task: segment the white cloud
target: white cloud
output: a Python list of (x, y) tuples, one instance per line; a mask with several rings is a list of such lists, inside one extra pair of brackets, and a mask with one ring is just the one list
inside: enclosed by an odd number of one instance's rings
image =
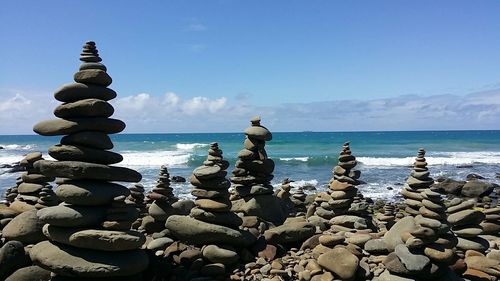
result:
[(207, 27), (204, 25), (200, 23), (192, 23), (188, 25), (187, 29), (188, 31), (199, 32), (207, 30)]
[(201, 112), (207, 111), (211, 113), (215, 113), (224, 108), (226, 104), (227, 99), (224, 97), (213, 100), (205, 97), (195, 97), (183, 103), (182, 108), (183, 112), (189, 115), (195, 115)]
[(18, 93), (17, 92), (14, 96), (5, 100), (0, 100), (0, 114), (4, 114), (10, 112), (17, 112), (22, 111), (27, 108), (31, 106), (32, 102), (32, 101), (26, 98), (22, 95)]

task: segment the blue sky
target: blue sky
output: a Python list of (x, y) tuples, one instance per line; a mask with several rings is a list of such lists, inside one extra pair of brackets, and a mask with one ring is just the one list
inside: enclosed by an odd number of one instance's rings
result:
[[(181, 1), (20, 1), (3, 2), (0, 11), (0, 57), (0, 129), (0, 133), (29, 133), (33, 124), (40, 119), (50, 118), (50, 110), (57, 105), (50, 94), (61, 84), (70, 82), (79, 64), (78, 55), (85, 40), (94, 39), (114, 81), (111, 87), (118, 92), (120, 98), (115, 101), (118, 116), (129, 124), (130, 132), (241, 131), (253, 114), (261, 114), (277, 130), (364, 130), (439, 129), (500, 129), (500, 90), (500, 1)], [(411, 114), (405, 109), (394, 112), (394, 103), (424, 102), (428, 100), (438, 100), (453, 112), (430, 123), (420, 117), (428, 114), (425, 106)], [(386, 105), (384, 109), (362, 108), (358, 123), (342, 122), (344, 104), (366, 105), (373, 103)], [(478, 94), (489, 102), (469, 108), (468, 117), (462, 121), (455, 102), (468, 100)], [(211, 122), (213, 126), (209, 128), (194, 123), (201, 119)], [(160, 126), (165, 118), (172, 118), (172, 124)], [(392, 112), (387, 117), (379, 112)], [(394, 125), (394, 117), (402, 121)]]

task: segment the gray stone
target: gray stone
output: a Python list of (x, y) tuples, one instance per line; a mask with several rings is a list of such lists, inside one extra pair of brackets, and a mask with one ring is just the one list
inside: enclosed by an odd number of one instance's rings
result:
[(108, 134), (115, 134), (125, 130), (125, 123), (120, 120), (109, 118), (103, 118), (97, 117), (95, 118), (74, 118), (69, 120), (63, 119), (54, 119), (40, 122), (35, 125), (33, 129), (35, 133), (45, 136), (67, 135), (84, 131), (96, 131)]
[(37, 243), (46, 239), (42, 232), (42, 228), (45, 223), (39, 220), (37, 214), (37, 210), (31, 210), (22, 213), (13, 219), (3, 228), (2, 233), (2, 237), (9, 241), (10, 240), (14, 240), (19, 241), (27, 245)]
[(106, 133), (94, 131), (84, 131), (82, 132), (78, 132), (68, 135), (64, 136), (61, 140), (61, 144), (72, 145), (80, 145), (100, 149), (113, 149), (113, 144), (110, 138)]
[(482, 212), (475, 210), (463, 210), (456, 213), (450, 214), (448, 217), (448, 222), (452, 225), (454, 226), (472, 224), (478, 224), (483, 220), (485, 216)]
[(384, 235), (384, 239), (386, 243), (387, 247), (390, 252), (394, 251), (397, 245), (405, 243), (401, 239), (401, 233), (414, 231), (418, 228), (413, 217), (405, 217), (395, 223), (388, 232)]
[(199, 208), (195, 208), (191, 209), (190, 214), (193, 218), (209, 223), (226, 226), (233, 228), (237, 228), (242, 224), (242, 220), (239, 216), (232, 212), (222, 213), (209, 212)]
[(404, 265), (406, 269), (407, 269), (411, 272), (419, 272), (423, 270), (430, 262), (430, 260), (427, 256), (418, 254), (414, 254), (410, 252), (406, 246), (401, 244), (395, 247), (395, 253)]
[(233, 264), (237, 262), (239, 258), (238, 254), (234, 251), (229, 249), (225, 249), (217, 246), (215, 245), (208, 245), (203, 248), (202, 253), (203, 257), (212, 263), (221, 263), (227, 265)]
[(496, 187), (498, 187), (498, 185), (491, 183), (486, 182), (477, 180), (473, 180), (466, 182), (461, 191), (461, 195), (468, 197), (476, 198), (489, 195), (493, 190)]
[(48, 241), (44, 241), (35, 245), (30, 252), (30, 256), (33, 262), (41, 267), (63, 276), (92, 278), (97, 277), (106, 277), (127, 276), (137, 274), (143, 271), (147, 268), (149, 262), (147, 254), (141, 250), (136, 250), (112, 252), (89, 250), (58, 244), (54, 244)]
[(154, 251), (163, 250), (164, 250), (170, 245), (174, 242), (171, 238), (166, 237), (162, 237), (153, 240), (147, 244), (147, 249)]
[(2, 280), (18, 269), (29, 265), (30, 261), (25, 252), (24, 247), (22, 243), (18, 241), (9, 241), (3, 245), (0, 249), (0, 280)]
[(295, 222), (291, 223), (286, 223), (282, 225), (267, 230), (264, 234), (265, 237), (273, 237), (273, 242), (280, 244), (295, 243), (302, 242), (314, 235), (316, 230), (315, 226), (313, 224), (306, 222)]
[(64, 205), (59, 205), (57, 206), (49, 207), (38, 210), (37, 214), (40, 220), (44, 222), (55, 226), (66, 227), (78, 227), (93, 226), (98, 225), (103, 222), (106, 217), (106, 208), (104, 207), (91, 206), (87, 207), (86, 206)]
[(317, 260), (319, 265), (329, 271), (332, 272), (338, 276), (343, 280), (350, 280), (354, 278), (359, 264), (359, 259), (349, 251), (344, 248), (335, 248), (330, 250), (325, 253), (321, 254)]
[(388, 251), (387, 246), (384, 240), (385, 239), (374, 239), (367, 241), (364, 245), (364, 250), (372, 254), (374, 254), (387, 253)]
[(35, 163), (35, 168), (39, 169), (44, 175), (78, 180), (83, 179), (87, 179), (111, 181), (139, 182), (142, 178), (141, 174), (134, 170), (122, 167), (109, 166), (100, 164), (72, 161), (58, 161), (40, 160)]
[(245, 134), (250, 137), (258, 140), (265, 141), (271, 141), (272, 139), (272, 135), (270, 131), (266, 128), (262, 126), (253, 126), (251, 127), (250, 127), (245, 130)]
[(6, 277), (5, 281), (47, 281), (51, 280), (50, 271), (48, 271), (38, 266), (29, 266), (27, 267), (21, 268), (17, 270), (7, 278)]
[(18, 187), (18, 192), (22, 194), (26, 194), (38, 192), (45, 186), (41, 184), (29, 183), (21, 183)]
[(103, 164), (115, 164), (120, 162), (124, 159), (120, 154), (109, 151), (87, 147), (76, 145), (63, 145), (59, 144), (51, 147), (48, 150), (49, 155), (55, 159), (61, 161), (78, 161), (94, 163)]
[(62, 102), (72, 102), (84, 99), (94, 98), (103, 100), (107, 101), (115, 98), (117, 95), (115, 91), (111, 89), (90, 84), (74, 83), (64, 85), (60, 88), (54, 93), (54, 97), (58, 100)]
[(43, 233), (52, 241), (80, 248), (97, 250), (102, 251), (121, 251), (132, 250), (140, 248), (144, 243), (146, 241), (144, 235), (136, 231), (131, 230), (127, 231), (117, 231), (93, 229), (85, 229), (62, 227), (60, 227), (47, 224), (43, 227)]
[(187, 216), (172, 215), (167, 220), (165, 225), (175, 237), (190, 244), (199, 245), (203, 245), (220, 243), (225, 244), (232, 245), (236, 247), (244, 247), (252, 244), (257, 238), (248, 232), (241, 230), (236, 230), (223, 226), (203, 222)]
[(112, 83), (112, 79), (105, 71), (98, 69), (87, 69), (85, 70), (81, 70), (74, 74), (74, 78), (75, 82), (87, 84), (93, 84), (106, 87), (110, 85)]
[(110, 117), (114, 113), (114, 109), (111, 104), (103, 100), (97, 99), (83, 99), (85, 100), (74, 101), (76, 102), (66, 103), (62, 104), (55, 108), (54, 113), (56, 117), (68, 119), (74, 118), (87, 117)]
[(113, 198), (120, 196), (128, 196), (130, 193), (129, 189), (125, 186), (109, 182), (88, 180), (88, 181), (68, 180), (60, 184), (55, 191), (56, 195), (62, 200), (67, 203), (83, 206), (96, 206), (110, 204), (113, 200)]

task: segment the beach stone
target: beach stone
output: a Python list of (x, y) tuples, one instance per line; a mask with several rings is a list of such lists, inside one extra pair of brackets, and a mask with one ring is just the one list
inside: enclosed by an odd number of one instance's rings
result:
[(475, 201), (473, 200), (466, 200), (456, 205), (450, 206), (447, 210), (448, 213), (455, 213), (464, 210), (470, 209), (474, 207), (475, 203)]
[(494, 188), (498, 186), (498, 185), (482, 181), (476, 180), (471, 180), (471, 181), (466, 182), (461, 191), (461, 194), (466, 197), (470, 197), (475, 198), (486, 196), (490, 194), (492, 192)]
[(141, 250), (137, 250), (113, 252), (100, 251), (90, 250), (58, 244), (54, 244), (48, 241), (37, 243), (30, 251), (30, 256), (34, 263), (39, 266), (62, 276), (75, 277), (87, 277), (85, 278), (102, 277), (127, 276), (137, 274), (143, 271), (147, 268), (149, 259), (146, 253)]
[[(221, 199), (223, 200), (202, 199), (198, 199), (194, 201), (196, 206), (207, 211), (216, 212), (226, 212), (230, 211), (231, 202), (229, 200)], [(228, 202), (223, 202), (226, 201)]]
[(124, 159), (120, 154), (100, 149), (96, 149), (77, 145), (56, 145), (49, 148), (48, 151), (49, 155), (55, 159), (61, 161), (78, 161), (94, 163), (103, 164), (115, 164), (120, 162)]
[(368, 240), (364, 245), (364, 250), (370, 253), (376, 254), (381, 253), (387, 253), (388, 251), (387, 246), (384, 239), (371, 239), (373, 240)]
[(433, 261), (439, 263), (450, 263), (454, 256), (454, 253), (452, 249), (446, 248), (440, 245), (434, 244), (430, 245), (427, 245), (424, 250), (424, 254), (428, 257)]
[(194, 208), (190, 210), (190, 215), (194, 218), (206, 222), (226, 226), (233, 228), (237, 228), (242, 224), (242, 220), (239, 216), (234, 213), (230, 212), (224, 213), (216, 213), (208, 212), (202, 209), (198, 208)]
[(220, 243), (230, 245), (237, 247), (244, 247), (252, 244), (257, 238), (248, 232), (241, 230), (236, 230), (223, 226), (203, 222), (190, 217), (185, 216), (171, 215), (166, 222), (166, 228), (170, 230), (173, 235), (179, 239), (193, 245), (203, 245)]
[(338, 276), (343, 280), (350, 280), (354, 278), (359, 264), (359, 259), (345, 248), (335, 248), (330, 250), (325, 253), (321, 254), (318, 259), (318, 264), (325, 269), (333, 273)]
[(229, 192), (226, 190), (209, 190), (194, 188), (191, 192), (192, 195), (198, 198), (211, 199), (228, 197), (229, 196)]
[(432, 186), (432, 188), (437, 190), (443, 193), (450, 194), (458, 195), (460, 194), (462, 189), (466, 182), (464, 181), (459, 181), (451, 179), (445, 179), (445, 180), (441, 182), (435, 183)]
[(43, 228), (43, 233), (52, 241), (80, 248), (91, 249), (105, 251), (123, 251), (137, 249), (143, 245), (145, 241), (145, 237), (138, 232), (132, 230), (126, 231), (117, 231), (93, 229), (84, 229), (61, 227), (46, 224)]
[(244, 131), (246, 135), (252, 138), (263, 141), (271, 141), (272, 139), (272, 135), (270, 131), (266, 128), (261, 126), (251, 126)]
[(110, 166), (99, 164), (74, 161), (58, 161), (40, 160), (35, 163), (35, 168), (40, 170), (45, 175), (73, 179), (88, 179), (110, 181), (138, 182), (142, 179), (142, 175), (136, 171), (128, 168)]
[(105, 71), (98, 69), (87, 69), (85, 70), (81, 70), (74, 74), (74, 78), (75, 82), (80, 83), (89, 84), (93, 84), (106, 87), (110, 85), (112, 83), (112, 79)]
[(28, 257), (25, 253), (24, 247), (22, 243), (18, 241), (9, 241), (3, 245), (0, 249), (0, 280), (5, 278), (18, 269), (29, 265), (30, 261)]
[(457, 236), (464, 237), (476, 237), (481, 234), (483, 233), (483, 228), (478, 225), (464, 225), (459, 228), (455, 227), (454, 226), (453, 231)]
[(430, 263), (430, 259), (426, 256), (424, 255), (414, 254), (410, 252), (408, 248), (404, 245), (400, 244), (401, 245), (397, 245), (394, 252), (398, 257), (404, 265), (406, 269), (407, 269), (411, 272), (417, 272), (421, 271)]
[(416, 279), (409, 277), (404, 277), (397, 275), (395, 275), (391, 274), (387, 269), (380, 274), (380, 276), (374, 278), (373, 281), (413, 281)]
[(44, 224), (37, 216), (37, 210), (31, 210), (22, 213), (14, 218), (3, 228), (2, 233), (2, 237), (9, 241), (14, 240), (19, 241), (25, 244), (34, 244), (47, 239), (42, 232), (42, 228)]
[(472, 224), (477, 224), (481, 222), (485, 217), (485, 216), (482, 212), (475, 210), (463, 210), (449, 215), (447, 219), (448, 219), (448, 222), (454, 226)]
[(249, 216), (255, 216), (259, 217), (276, 225), (280, 225), (284, 222), (287, 217), (288, 211), (282, 200), (274, 196), (254, 196), (256, 197), (245, 199), (239, 199), (232, 202), (232, 206), (231, 211), (236, 212), (242, 212)]
[(401, 233), (415, 231), (418, 227), (413, 217), (404, 217), (398, 221), (392, 226), (390, 230), (388, 230), (384, 236), (384, 239), (386, 243), (387, 247), (390, 252), (394, 251), (397, 245), (404, 243), (401, 238)]
[(218, 177), (225, 176), (225, 173), (223, 176), (222, 173), (223, 171), (220, 166), (216, 165), (212, 166), (201, 166), (197, 168), (193, 171), (193, 175), (197, 178), (201, 180), (216, 178)]
[(164, 250), (170, 245), (174, 242), (171, 238), (167, 237), (162, 237), (153, 240), (147, 244), (147, 249), (155, 251), (162, 250)]
[(468, 256), (470, 257), (465, 257), (465, 263), (467, 264), (467, 268), (472, 269), (478, 270), (494, 276), (496, 277), (500, 277), (500, 261), (492, 259), (482, 256)]
[(114, 109), (111, 104), (105, 101), (97, 99), (85, 99), (69, 103), (65, 103), (58, 106), (54, 111), (54, 115), (58, 117), (67, 119), (85, 117), (110, 117), (114, 113)]
[(409, 274), (409, 270), (407, 269), (406, 268), (399, 258), (395, 252), (390, 252), (383, 261), (383, 265), (392, 273), (401, 274)]
[(273, 236), (273, 242), (280, 244), (293, 243), (298, 243), (304, 241), (310, 237), (315, 234), (316, 230), (315, 226), (307, 222), (296, 222), (294, 223), (287, 223), (271, 229), (267, 230), (264, 234), (265, 238)]
[(469, 268), (463, 273), (463, 276), (468, 279), (465, 280), (482, 281), (490, 281), (492, 280), (492, 276), (484, 272), (477, 270)]
[(74, 118), (69, 120), (63, 119), (54, 119), (40, 122), (35, 125), (33, 129), (35, 133), (45, 136), (67, 135), (79, 132), (88, 131), (96, 131), (108, 134), (115, 134), (123, 131), (125, 127), (125, 123), (120, 120), (109, 118)]
[(30, 266), (22, 268), (21, 268), (17, 270), (4, 280), (7, 281), (47, 281), (51, 280), (50, 271), (48, 271), (38, 266)]
[(80, 145), (100, 149), (112, 149), (114, 146), (110, 138), (106, 133), (94, 131), (81, 131), (83, 132), (78, 132), (67, 135), (62, 138), (60, 142), (64, 145)]
[(44, 175), (40, 174), (22, 174), (21, 177), (24, 183), (45, 183), (50, 182), (55, 180), (55, 178), (53, 177), (48, 177)]
[(42, 222), (55, 226), (68, 227), (79, 227), (100, 225), (99, 224), (106, 219), (106, 207), (88, 206), (90, 207), (71, 205), (59, 205), (57, 206), (49, 207), (38, 210), (37, 215)]
[[(205, 276), (217, 276), (221, 275), (225, 273), (225, 265), (220, 263), (215, 263), (213, 264), (207, 264), (202, 267), (200, 271), (201, 274)], [(211, 279), (207, 280), (208, 281)]]
[(490, 247), (488, 241), (479, 237), (470, 238), (458, 237), (457, 236), (458, 242), (456, 246), (456, 247), (463, 250), (473, 250), (481, 252), (483, 252)]
[(18, 192), (22, 194), (27, 194), (31, 193), (40, 192), (44, 185), (40, 184), (30, 183), (21, 183), (18, 187)]
[(95, 85), (90, 84), (76, 83), (71, 83), (62, 86), (54, 93), (54, 97), (59, 101), (64, 102), (72, 102), (85, 99), (89, 99), (93, 98), (108, 101), (115, 98), (117, 95), (115, 91), (111, 89)]
[(109, 182), (86, 180), (88, 181), (80, 180), (82, 181), (74, 180), (67, 180), (56, 188), (55, 192), (58, 197), (66, 203), (84, 206), (96, 206), (110, 204), (113, 200), (113, 198), (120, 196), (128, 196), (130, 193), (129, 189), (122, 185)]
[(237, 262), (238, 262), (239, 257), (237, 253), (235, 251), (227, 249), (222, 248), (215, 245), (208, 245), (203, 248), (202, 253), (203, 257), (209, 261), (213, 263), (221, 263), (227, 265), (233, 264)]

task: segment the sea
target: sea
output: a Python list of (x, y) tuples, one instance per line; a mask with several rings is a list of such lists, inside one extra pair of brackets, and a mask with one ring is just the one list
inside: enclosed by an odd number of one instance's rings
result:
[[(276, 164), (272, 183), (277, 189), (284, 178), (288, 178), (294, 181), (292, 185), (295, 189), (301, 187), (308, 192), (318, 192), (326, 189), (343, 143), (349, 140), (351, 149), (358, 161), (357, 169), (361, 171), (361, 180), (365, 183), (358, 187), (365, 197), (395, 201), (402, 199), (399, 192), (411, 170), (411, 166), (419, 148), (423, 148), (427, 151), (426, 158), (433, 178), (443, 177), (464, 180), (468, 174), (474, 173), (482, 176), (488, 181), (500, 184), (500, 131), (413, 131), (369, 132), (283, 132), (273, 133), (273, 139), (265, 144), (268, 155)], [(191, 133), (189, 134), (119, 134), (111, 136), (115, 146), (113, 151), (121, 153), (125, 159), (119, 165), (135, 169), (143, 175), (142, 183), (147, 190), (154, 187), (160, 167), (165, 164), (169, 169), (170, 175), (188, 178), (194, 169), (202, 164), (207, 155), (207, 150), (211, 142), (218, 142), (220, 147), (224, 152), (224, 158), (230, 162), (229, 175), (234, 166), (238, 153), (243, 147), (244, 133)], [(5, 164), (13, 164), (21, 160), (25, 154), (34, 151), (41, 151), (46, 159), (51, 159), (46, 150), (52, 145), (59, 143), (60, 137), (46, 137), (35, 135), (0, 135), (0, 168), (0, 189), (1, 196), (6, 189), (13, 186), (20, 173), (9, 173), (9, 168), (4, 168)], [(181, 198), (191, 198), (190, 191), (192, 187), (188, 182), (172, 184), (175, 194)]]

